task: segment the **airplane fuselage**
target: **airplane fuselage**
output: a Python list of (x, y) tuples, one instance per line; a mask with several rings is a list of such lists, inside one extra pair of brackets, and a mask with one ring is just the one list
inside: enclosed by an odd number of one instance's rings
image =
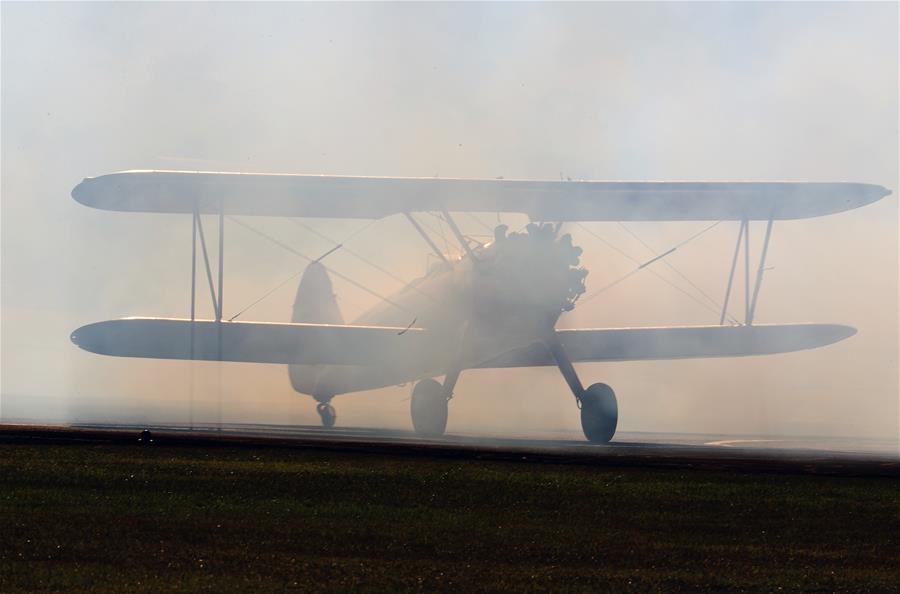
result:
[(432, 348), (423, 350), (414, 357), (404, 357), (370, 366), (291, 366), (291, 379), (296, 390), (324, 399), (343, 393), (373, 389), (446, 374), (453, 367), (472, 368), (512, 350), (543, 340), (552, 331), (562, 311), (557, 295), (559, 291), (547, 291), (546, 284), (560, 281), (529, 269), (517, 269), (510, 275), (497, 274), (497, 267), (509, 265), (501, 261), (497, 244), (493, 243), (474, 249), (472, 255), (435, 263), (426, 275), (413, 281), (353, 321), (353, 325), (427, 329)]

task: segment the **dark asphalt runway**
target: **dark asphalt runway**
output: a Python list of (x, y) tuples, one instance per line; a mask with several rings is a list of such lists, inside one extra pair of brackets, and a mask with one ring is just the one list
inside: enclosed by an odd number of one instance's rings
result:
[(693, 470), (719, 470), (852, 476), (876, 476), (900, 478), (900, 456), (895, 445), (883, 442), (837, 438), (794, 439), (676, 434), (622, 433), (609, 445), (592, 445), (575, 433), (501, 437), (493, 438), (481, 435), (453, 434), (437, 439), (422, 438), (409, 431), (380, 429), (238, 424), (207, 427), (82, 424), (64, 425), (7, 424), (0, 424), (0, 443), (111, 443), (136, 444), (143, 429), (151, 430), (152, 445), (298, 448), (392, 455), (609, 466), (636, 466)]

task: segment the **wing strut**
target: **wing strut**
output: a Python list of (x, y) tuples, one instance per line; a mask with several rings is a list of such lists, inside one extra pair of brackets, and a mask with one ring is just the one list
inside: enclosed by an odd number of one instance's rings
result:
[(738, 256), (740, 251), (741, 241), (746, 228), (747, 222), (745, 218), (740, 224), (739, 232), (736, 243), (725, 294), (723, 306), (720, 318), (720, 325), (723, 325), (727, 312), (727, 308), (729, 303)]
[[(220, 197), (219, 227), (218, 246), (218, 299), (217, 316), (216, 321), (221, 322), (223, 314), (223, 301), (224, 279), (224, 202)], [(220, 348), (221, 351), (221, 343)]]
[[(196, 353), (196, 314), (197, 238), (199, 234), (205, 269), (215, 315), (215, 319), (217, 350), (217, 360), (223, 361), (222, 318), (223, 312), (224, 264), (224, 225), (225, 207), (224, 200), (220, 198), (219, 202), (218, 225), (218, 291), (213, 282), (212, 273), (198, 201), (195, 197), (192, 206), (192, 236), (191, 293), (189, 347), (190, 360), (194, 360)], [(189, 418), (190, 426), (193, 427), (193, 396), (194, 382), (192, 365), (191, 370), (190, 392), (191, 398)], [(217, 413), (219, 430), (221, 428), (221, 385), (220, 387)]]
[[(192, 245), (191, 284), (190, 326), (189, 345), (189, 352), (191, 361), (195, 360), (196, 326), (196, 275), (198, 226), (197, 222), (198, 212), (197, 204), (195, 199), (192, 208)], [(194, 427), (194, 388), (195, 384), (194, 375), (194, 365), (190, 364), (189, 389), (189, 426), (192, 431)]]
[(745, 302), (745, 318), (744, 325), (752, 325), (758, 300), (759, 293), (765, 270), (765, 264), (773, 227), (774, 219), (774, 214), (768, 220), (764, 239), (751, 296), (749, 239), (750, 223), (746, 218), (742, 220), (740, 226), (727, 283), (724, 301), (719, 324), (723, 325), (726, 316), (736, 270), (738, 257), (741, 250), (741, 241), (744, 240), (744, 280)]
[(217, 318), (221, 318), (218, 308), (218, 300), (212, 276), (212, 273), (202, 223), (202, 218), (197, 209), (195, 209), (194, 220), (199, 233), (202, 251), (208, 283), (214, 311)]
[(195, 201), (193, 210), (192, 223), (192, 253), (191, 276), (191, 303), (190, 307), (192, 327), (191, 340), (191, 353), (193, 359), (193, 343), (194, 339), (193, 328), (193, 323), (196, 318), (196, 263), (197, 241), (197, 210)]
[(440, 250), (434, 242), (425, 232), (416, 220), (412, 216), (408, 211), (403, 213), (417, 231), (429, 245), (437, 256), (444, 262), (447, 262), (447, 258)]
[(224, 207), (220, 208), (218, 226), (218, 277), (217, 286), (214, 284), (205, 235), (202, 223), (202, 217), (195, 199), (192, 216), (192, 254), (191, 277), (191, 321), (196, 320), (196, 278), (197, 274), (196, 267), (197, 239), (199, 233), (201, 250), (203, 255), (204, 265), (215, 315), (216, 322), (221, 322), (223, 313), (224, 257)]
[(764, 242), (759, 262), (755, 284), (747, 322), (747, 325), (751, 325), (754, 318), (759, 292), (765, 269), (764, 267), (773, 226), (773, 219), (769, 218), (767, 225)]
[(745, 326), (750, 316), (750, 260), (750, 245), (749, 241), (750, 229), (750, 222), (748, 218), (745, 228), (744, 241), (744, 284), (745, 322)]
[(469, 245), (447, 210), (443, 208), (442, 213), (448, 225), (455, 236), (464, 249), (468, 256), (475, 262), (476, 258)]

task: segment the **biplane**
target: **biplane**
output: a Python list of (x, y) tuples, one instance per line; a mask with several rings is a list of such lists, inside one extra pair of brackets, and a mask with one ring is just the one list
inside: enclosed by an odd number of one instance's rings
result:
[[(85, 179), (72, 190), (74, 200), (91, 207), (123, 212), (178, 213), (192, 216), (191, 316), (185, 319), (129, 318), (94, 323), (78, 328), (70, 337), (76, 346), (94, 353), (123, 357), (286, 364), (292, 388), (315, 399), (323, 425), (330, 428), (337, 418), (331, 401), (336, 395), (413, 382), (410, 418), (417, 434), (440, 437), (446, 429), (449, 402), (461, 372), (467, 369), (557, 366), (574, 396), (587, 440), (604, 444), (613, 438), (619, 417), (614, 389), (603, 383), (583, 384), (573, 364), (587, 362), (750, 356), (824, 347), (855, 334), (854, 328), (836, 324), (754, 324), (754, 314), (774, 221), (822, 216), (861, 207), (891, 193), (884, 187), (864, 183), (543, 181), (365, 177), (145, 170), (121, 172)], [(392, 215), (405, 216), (437, 258), (426, 275), (413, 281), (350, 324), (344, 323), (326, 266), (319, 260), (311, 261), (299, 281), (290, 324), (225, 320), (223, 316), (225, 218), (243, 216), (379, 219)], [(560, 228), (563, 223), (595, 221), (740, 221), (719, 325), (646, 328), (556, 329), (560, 315), (576, 306), (585, 289), (586, 270), (578, 266), (581, 251)], [(526, 214), (532, 223), (518, 233), (498, 225), (492, 241), (480, 242), (464, 235), (452, 217), (452, 212)], [(416, 216), (437, 212), (459, 243), (461, 256), (452, 257), (440, 249)], [(726, 311), (744, 239), (745, 321), (726, 323)], [(202, 262), (216, 318), (198, 320), (195, 313), (199, 258)], [(749, 249), (750, 224), (755, 221), (766, 223), (765, 237), (752, 288)], [(203, 225), (204, 215), (218, 218), (218, 269), (213, 271)]]

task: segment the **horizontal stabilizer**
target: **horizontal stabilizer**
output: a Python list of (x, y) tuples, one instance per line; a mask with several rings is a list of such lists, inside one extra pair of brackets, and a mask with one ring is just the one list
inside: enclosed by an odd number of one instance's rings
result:
[(860, 207), (888, 195), (890, 191), (878, 185), (858, 183), (755, 182), (645, 182), (549, 181), (366, 177), (277, 174), (163, 171), (126, 171), (85, 179), (72, 190), (73, 199), (88, 206), (115, 211), (169, 213), (192, 213), (196, 205), (199, 212), (241, 215), (377, 219), (404, 212), (449, 211), (526, 213), (535, 221), (590, 221), (747, 220), (792, 219), (820, 216)]
[[(557, 334), (567, 354), (573, 362), (631, 361), (749, 356), (789, 352), (816, 348), (837, 342), (855, 334), (856, 330), (848, 326), (827, 324), (786, 324), (782, 325), (670, 327), (650, 328), (557, 330)], [(479, 367), (489, 368), (556, 365), (544, 344), (536, 343), (530, 346), (509, 352)]]

